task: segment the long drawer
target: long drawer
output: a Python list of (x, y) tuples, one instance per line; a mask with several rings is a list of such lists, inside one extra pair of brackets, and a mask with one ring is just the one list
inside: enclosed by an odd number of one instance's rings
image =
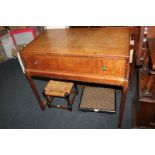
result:
[(116, 57), (113, 58), (109, 57), (87, 57), (73, 56), (53, 55), (41, 55), (26, 54), (21, 56), (24, 63), (24, 65), (26, 69), (30, 69), (44, 71), (55, 71), (79, 74), (83, 74), (98, 75), (100, 76), (105, 75), (118, 77), (123, 78), (125, 78), (127, 60), (122, 58), (121, 59)]

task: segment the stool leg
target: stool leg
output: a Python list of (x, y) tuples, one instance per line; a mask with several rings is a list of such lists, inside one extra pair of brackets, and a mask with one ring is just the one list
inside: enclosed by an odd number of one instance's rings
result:
[(69, 95), (68, 93), (65, 93), (65, 98), (67, 102), (68, 106), (68, 110), (72, 111), (72, 106), (70, 102)]
[(76, 84), (75, 83), (74, 87), (76, 95), (80, 94), (79, 93), (78, 89)]
[(48, 107), (51, 107), (51, 103), (53, 98), (50, 100), (48, 97), (48, 95), (47, 97), (43, 91), (43, 96), (45, 97), (47, 104)]

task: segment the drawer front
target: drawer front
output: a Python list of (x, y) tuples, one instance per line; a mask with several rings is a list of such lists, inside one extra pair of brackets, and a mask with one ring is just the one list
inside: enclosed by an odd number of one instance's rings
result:
[(22, 57), (26, 69), (31, 69), (45, 71), (51, 71), (49, 72), (56, 71), (61, 71), (74, 74), (81, 74), (100, 75), (100, 76), (105, 75), (119, 77), (123, 78), (125, 77), (125, 73), (126, 59), (110, 58), (101, 57), (103, 58), (97, 57), (81, 57), (65, 56), (47, 55), (49, 56), (43, 55), (24, 55)]

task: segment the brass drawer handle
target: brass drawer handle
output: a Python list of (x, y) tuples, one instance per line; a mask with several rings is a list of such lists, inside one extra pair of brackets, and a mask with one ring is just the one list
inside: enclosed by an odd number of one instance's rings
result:
[(37, 59), (35, 62), (34, 60), (34, 65), (37, 65), (38, 63)]
[(102, 67), (102, 71), (106, 71), (107, 68), (104, 64)]

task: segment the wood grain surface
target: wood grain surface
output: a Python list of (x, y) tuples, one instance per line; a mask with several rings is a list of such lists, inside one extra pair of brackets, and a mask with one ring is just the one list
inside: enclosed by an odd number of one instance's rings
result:
[(148, 39), (148, 46), (150, 54), (152, 65), (152, 70), (155, 70), (155, 38), (150, 38), (152, 39)]
[(129, 28), (95, 28), (91, 29), (87, 28), (76, 28), (74, 29), (59, 29), (47, 30), (45, 31), (31, 43), (26, 47), (23, 50), (24, 53), (29, 53), (34, 54), (38, 53), (43, 54), (54, 54), (52, 53), (61, 54), (71, 54), (84, 55), (96, 55), (111, 56), (128, 57), (129, 55)]

